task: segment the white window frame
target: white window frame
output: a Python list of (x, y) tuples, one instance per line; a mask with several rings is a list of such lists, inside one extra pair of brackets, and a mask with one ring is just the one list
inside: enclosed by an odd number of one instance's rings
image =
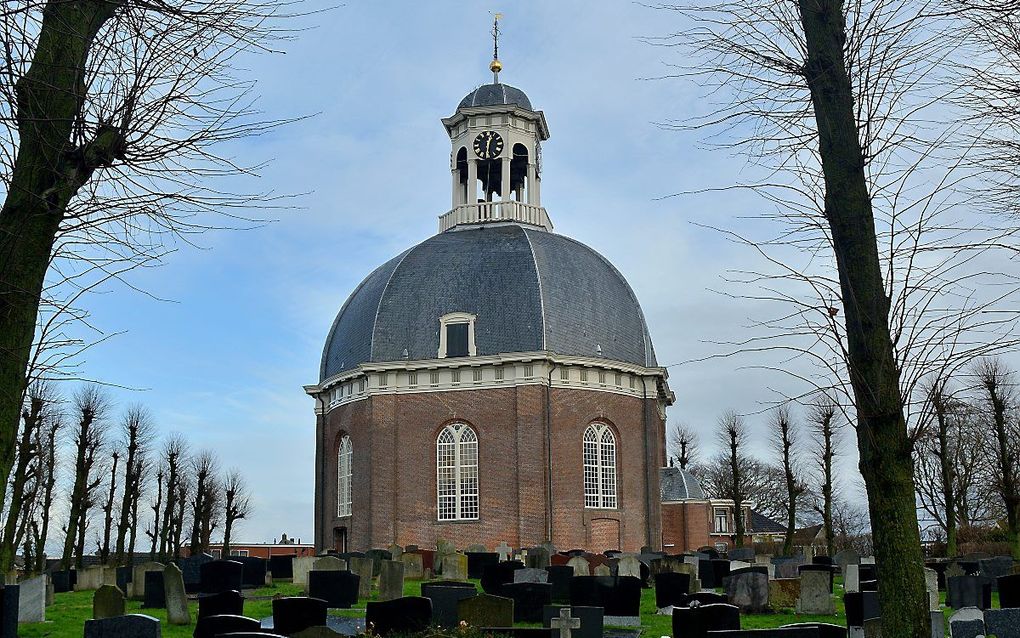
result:
[(352, 503), (353, 451), (351, 439), (348, 434), (344, 434), (338, 447), (337, 456), (337, 517), (352, 516)]
[(587, 427), (582, 438), (583, 460), (584, 504), (587, 509), (614, 509), (618, 508), (617, 483), (617, 437), (608, 424), (601, 422), (594, 422)]
[[(715, 506), (713, 509), (713, 533), (718, 534), (729, 534), (729, 527), (730, 509), (727, 507)], [(724, 524), (721, 529), (719, 525), (720, 516)]]
[(477, 356), (477, 351), (475, 341), (475, 325), (476, 315), (464, 312), (454, 312), (443, 315), (440, 319), (440, 337), (438, 353), (438, 358), (447, 358), (447, 326), (454, 324), (468, 324), (468, 356), (472, 357)]
[(477, 435), (472, 427), (466, 423), (456, 422), (445, 426), (436, 438), (437, 497), (437, 520), (443, 522), (479, 519), (479, 485), (478, 458), (479, 448)]

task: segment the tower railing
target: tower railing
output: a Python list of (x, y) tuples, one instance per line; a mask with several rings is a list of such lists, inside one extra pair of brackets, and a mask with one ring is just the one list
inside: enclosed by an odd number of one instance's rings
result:
[(511, 201), (491, 201), (459, 205), (439, 217), (439, 232), (444, 232), (455, 226), (463, 224), (479, 224), (497, 222), (515, 221), (545, 228), (552, 231), (553, 226), (545, 208), (540, 206), (509, 200)]

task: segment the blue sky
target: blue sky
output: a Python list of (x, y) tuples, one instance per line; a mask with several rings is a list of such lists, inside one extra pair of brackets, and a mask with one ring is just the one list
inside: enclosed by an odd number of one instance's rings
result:
[[(448, 139), (440, 122), (474, 86), (490, 81), (490, 11), (503, 11), (502, 81), (526, 90), (536, 108), (545, 111), (552, 135), (544, 147), (543, 201), (558, 230), (601, 251), (626, 275), (643, 305), (660, 363), (670, 365), (718, 351), (709, 341), (734, 338), (762, 309), (709, 291), (722, 285), (720, 275), (754, 256), (695, 224), (742, 226), (759, 205), (751, 196), (732, 193), (662, 199), (673, 193), (737, 181), (751, 169), (743, 158), (701, 147), (695, 135), (663, 130), (657, 123), (703, 111), (700, 89), (682, 80), (642, 80), (669, 72), (675, 51), (643, 43), (640, 37), (664, 35), (680, 27), (678, 16), (629, 2), (449, 1), (405, 3), (354, 1), (301, 23), (313, 27), (285, 45), (286, 55), (259, 56), (243, 74), (257, 80), (263, 109), (269, 117), (317, 115), (229, 149), (252, 160), (270, 159), (257, 188), (301, 194), (299, 209), (256, 231), (211, 233), (199, 239), (202, 250), (183, 245), (164, 267), (132, 274), (131, 283), (169, 301), (157, 301), (119, 286), (86, 302), (101, 329), (127, 332), (89, 352), (83, 368), (90, 377), (145, 390), (113, 392), (120, 405), (138, 401), (152, 408), (161, 432), (182, 431), (199, 447), (215, 448), (225, 465), (241, 467), (255, 491), (255, 516), (242, 524), (238, 537), (263, 542), (281, 535), (311, 538), (314, 416), (301, 385), (316, 382), (322, 345), (334, 316), (350, 292), (375, 266), (437, 231), (437, 217), (449, 208)], [(727, 408), (750, 414), (756, 452), (765, 458), (764, 416), (752, 414), (776, 398), (775, 389), (798, 390), (785, 376), (740, 369), (741, 360), (669, 367), (671, 385), (678, 399), (668, 419), (688, 421), (703, 433), (708, 447), (716, 419)], [(852, 437), (847, 433), (844, 484), (854, 490)]]

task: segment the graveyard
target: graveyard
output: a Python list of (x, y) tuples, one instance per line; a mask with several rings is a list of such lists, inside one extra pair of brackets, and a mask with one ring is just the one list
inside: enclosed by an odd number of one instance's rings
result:
[[(459, 552), (447, 543), (432, 551), (411, 547), (296, 558), (220, 560), (204, 555), (184, 559), (178, 564), (141, 563), (133, 569), (86, 568), (79, 573), (58, 572), (22, 583), (25, 599), (16, 603), (23, 621), (11, 627), (4, 599), (3, 638), (102, 638), (209, 637), (243, 631), (265, 636), (420, 635), (472, 637), (502, 634), (530, 638), (746, 637), (775, 638), (871, 637), (881, 623), (877, 597), (877, 570), (869, 558), (842, 551), (838, 557), (778, 558), (734, 550), (737, 561), (708, 552), (677, 557), (649, 551), (643, 554), (563, 552), (544, 546), (521, 550)], [(934, 636), (1014, 638), (1020, 634), (1020, 564), (991, 558), (972, 561), (930, 562), (926, 574)], [(27, 617), (34, 606), (38, 617)]]

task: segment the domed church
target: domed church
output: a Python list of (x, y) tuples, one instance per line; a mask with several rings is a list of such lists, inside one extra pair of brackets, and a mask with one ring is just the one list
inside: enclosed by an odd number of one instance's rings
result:
[(315, 544), (318, 550), (356, 551), (393, 544), (433, 547), (442, 538), (461, 548), (470, 544), (532, 546), (550, 541), (558, 547), (632, 551), (661, 545), (660, 469), (665, 463), (665, 408), (673, 402), (665, 368), (659, 367), (639, 302), (622, 274), (594, 249), (556, 232), (541, 199), (541, 146), (550, 136), (547, 120), (522, 91), (499, 81), (499, 61), (492, 61), (493, 82), (472, 90), (442, 122), (451, 140), (452, 207), (438, 218), (438, 233), (387, 261), (368, 275), (343, 304), (326, 339), (317, 383), (304, 388), (316, 401)]

